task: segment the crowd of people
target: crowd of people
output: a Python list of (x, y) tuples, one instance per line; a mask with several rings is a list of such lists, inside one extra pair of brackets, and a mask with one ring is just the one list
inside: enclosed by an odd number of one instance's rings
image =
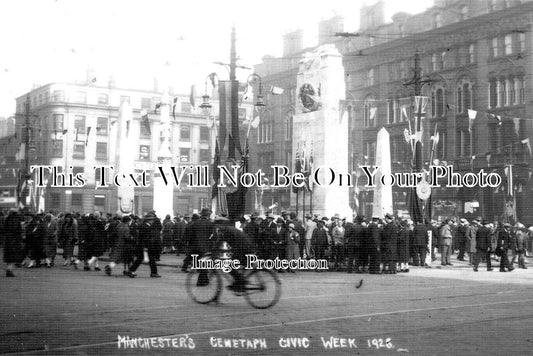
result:
[(211, 251), (221, 239), (230, 240), (234, 254), (255, 253), (261, 258), (276, 259), (328, 259), (331, 270), (352, 273), (392, 274), (409, 271), (409, 266), (427, 266), (425, 257), (429, 254), (434, 262), (439, 251), (441, 266), (452, 266), (450, 256), (456, 252), (458, 261), (468, 261), (475, 272), (481, 263), (485, 263), (488, 271), (492, 271), (492, 260), (499, 261), (500, 272), (512, 271), (515, 267), (526, 268), (526, 259), (532, 249), (533, 227), (526, 228), (523, 224), (495, 223), (479, 218), (468, 221), (462, 218), (457, 221), (451, 218), (440, 222), (416, 222), (387, 215), (382, 219), (377, 216), (367, 220), (359, 215), (350, 220), (336, 215), (330, 218), (306, 213), (304, 221), (293, 212), (282, 212), (280, 216), (251, 214), (243, 216), (235, 225), (223, 218), (213, 222), (210, 210), (204, 209), (198, 214), (172, 217), (168, 215), (162, 220), (152, 211), (141, 217), (133, 215), (90, 213), (48, 213), (32, 214), (12, 209), (7, 215), (0, 213), (0, 236), (3, 236), (4, 260), (7, 265), (6, 276), (13, 277), (15, 265), (30, 268), (53, 267), (56, 262), (58, 248), (62, 249), (63, 265), (87, 271), (100, 269), (100, 258), (109, 252), (109, 263), (104, 266), (104, 272), (110, 276), (117, 265), (123, 265), (123, 274), (133, 278), (143, 260), (149, 263), (151, 277), (158, 278), (157, 262), (162, 253), (186, 254), (181, 270), (186, 273), (191, 262), (191, 254), (202, 254)]

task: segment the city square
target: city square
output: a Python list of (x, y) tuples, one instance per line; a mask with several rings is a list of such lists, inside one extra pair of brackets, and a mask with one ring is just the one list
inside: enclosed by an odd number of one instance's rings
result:
[(0, 276), (0, 354), (97, 355), (163, 354), (281, 355), (366, 354), (476, 355), (529, 354), (532, 347), (533, 308), (531, 263), (533, 252), (533, 0), (353, 0), (272, 2), (207, 0), (198, 6), (170, 1), (25, 0), (0, 4), (5, 20), (0, 23), (5, 54), (0, 62), (0, 245), (2, 272)]

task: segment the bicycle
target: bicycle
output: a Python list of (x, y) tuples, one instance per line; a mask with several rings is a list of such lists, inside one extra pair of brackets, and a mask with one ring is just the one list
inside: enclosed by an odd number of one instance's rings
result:
[[(281, 283), (277, 275), (272, 270), (262, 269), (244, 269), (242, 274), (245, 284), (242, 290), (237, 291), (233, 291), (235, 295), (244, 296), (247, 302), (253, 307), (259, 309), (266, 309), (272, 307), (279, 301), (281, 294)], [(186, 288), (187, 292), (195, 302), (202, 304), (207, 304), (213, 302), (217, 303), (222, 292), (224, 278), (231, 282), (234, 278), (229, 274), (217, 269), (208, 269), (206, 270), (194, 269), (187, 274), (186, 283)], [(212, 259), (212, 255), (208, 254), (201, 259)], [(206, 271), (202, 276), (201, 271)]]

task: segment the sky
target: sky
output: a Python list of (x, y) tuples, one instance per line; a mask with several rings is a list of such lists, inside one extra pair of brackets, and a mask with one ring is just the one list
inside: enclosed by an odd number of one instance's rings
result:
[[(229, 62), (231, 26), (236, 26), (239, 63), (250, 67), (260, 62), (264, 55), (282, 56), (282, 34), (299, 28), (305, 31), (305, 46), (316, 45), (318, 22), (338, 14), (345, 17), (345, 31), (357, 31), (359, 24), (359, 9), (365, 2), (361, 0), (273, 0), (265, 1), (247, 0), (210, 0), (194, 1), (160, 0), (4, 0), (0, 2), (0, 116), (11, 116), (15, 110), (15, 98), (37, 86), (55, 82), (70, 82), (85, 81), (88, 67), (94, 71), (97, 85), (105, 86), (111, 74), (120, 88), (152, 89), (155, 77), (159, 82), (159, 87), (171, 85), (177, 93), (188, 93), (191, 84), (202, 84), (209, 73), (216, 71), (223, 80), (228, 72), (213, 61)], [(387, 20), (398, 11), (418, 13), (433, 5), (433, 0), (387, 0)], [(239, 73), (245, 77), (250, 73)], [(370, 4), (376, 1), (365, 1)]]

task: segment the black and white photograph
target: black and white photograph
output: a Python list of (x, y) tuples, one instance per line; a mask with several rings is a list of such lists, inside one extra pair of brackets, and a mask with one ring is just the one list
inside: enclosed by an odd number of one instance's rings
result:
[(533, 63), (533, 1), (529, 0), (234, 0), (179, 1), (175, 0), (4, 0), (0, 8), (0, 355), (531, 355), (533, 351)]

